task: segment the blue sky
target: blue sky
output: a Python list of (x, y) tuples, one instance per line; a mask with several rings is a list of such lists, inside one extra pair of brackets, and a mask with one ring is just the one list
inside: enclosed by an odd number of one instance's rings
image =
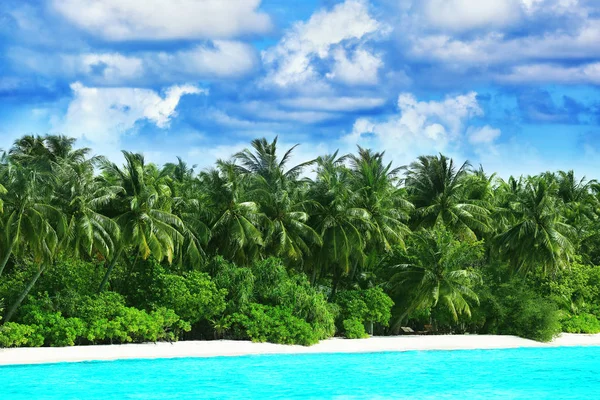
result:
[(600, 5), (594, 0), (181, 0), (2, 0), (0, 10), (0, 148), (7, 148), (16, 137), (27, 134), (61, 133), (79, 138), (80, 143), (119, 161), (121, 149), (143, 152), (149, 160), (159, 163), (171, 161), (178, 155), (202, 168), (245, 147), (254, 138), (279, 136), (284, 146), (301, 143), (296, 154), (297, 162), (333, 151), (351, 152), (359, 145), (383, 151), (400, 166), (422, 154), (444, 153), (506, 175), (574, 168), (578, 174), (600, 179)]

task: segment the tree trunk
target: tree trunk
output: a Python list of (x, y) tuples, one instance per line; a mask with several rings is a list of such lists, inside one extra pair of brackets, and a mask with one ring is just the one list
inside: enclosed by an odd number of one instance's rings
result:
[(14, 240), (13, 240), (6, 251), (6, 254), (5, 254), (0, 262), (0, 276), (2, 276), (3, 271), (6, 265), (7, 264), (13, 249), (16, 241)]
[(332, 290), (329, 298), (329, 302), (333, 302), (337, 292), (337, 289), (339, 281), (339, 277), (336, 275), (339, 275), (335, 273), (334, 272), (332, 282), (333, 280)]
[(391, 334), (394, 335), (398, 335), (403, 322), (407, 315), (409, 314), (410, 310), (407, 309), (407, 310), (400, 315), (395, 321), (391, 328)]
[(115, 266), (117, 261), (120, 257), (122, 252), (122, 248), (120, 249), (119, 249), (115, 255), (111, 260), (106, 271), (102, 281), (98, 289), (98, 292), (102, 292), (104, 288), (108, 281), (110, 275)]
[(4, 319), (4, 323), (9, 322), (14, 315), (17, 310), (22, 302), (29, 293), (45, 269), (47, 264), (43, 264), (39, 266), (38, 270), (35, 275), (32, 279), (28, 284), (24, 291), (22, 291), (18, 298), (8, 310), (6, 315)]

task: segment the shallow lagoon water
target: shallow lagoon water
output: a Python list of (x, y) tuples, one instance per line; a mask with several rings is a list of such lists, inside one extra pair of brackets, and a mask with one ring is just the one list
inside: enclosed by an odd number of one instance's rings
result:
[(203, 358), (191, 358), (50, 364), (0, 367), (0, 392), (3, 399), (246, 399), (460, 399), (600, 399), (600, 347), (560, 347), (493, 350), (389, 352), (383, 353), (279, 355)]

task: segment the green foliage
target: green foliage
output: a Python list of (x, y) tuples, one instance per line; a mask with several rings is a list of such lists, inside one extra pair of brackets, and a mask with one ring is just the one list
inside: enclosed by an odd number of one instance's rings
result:
[(340, 308), (340, 318), (343, 320), (356, 320), (362, 323), (369, 322), (374, 322), (382, 325), (387, 326), (391, 317), (391, 309), (394, 304), (390, 297), (379, 287), (375, 287), (364, 290), (347, 290), (339, 293), (336, 297), (336, 302)]
[(11, 322), (8, 322), (0, 327), (0, 348), (17, 347), (39, 347), (43, 345), (44, 341), (44, 337), (38, 332), (38, 327)]
[[(101, 157), (89, 157), (91, 149), (74, 147), (75, 139), (57, 135), (28, 136), (19, 139), (0, 158), (0, 296), (5, 302), (1, 338), (3, 346), (63, 345), (229, 337), (307, 344), (341, 333), (353, 337), (364, 337), (365, 326), (383, 332), (396, 333), (404, 323), (422, 330), (426, 324), (441, 332), (495, 332), (548, 340), (560, 330), (559, 315), (565, 330), (594, 332), (600, 315), (600, 278), (599, 257), (600, 184), (576, 178), (572, 170), (502, 180), (442, 155), (422, 156), (405, 168), (395, 167), (382, 153), (359, 147), (354, 154), (330, 154), (290, 167), (295, 146), (280, 154), (277, 140), (255, 139), (251, 147), (199, 174), (181, 159), (162, 167), (146, 162), (142, 155), (124, 151), (125, 165), (118, 166)], [(314, 165), (315, 179), (302, 178), (302, 171)]]
[(216, 286), (221, 290), (227, 290), (227, 308), (229, 312), (233, 312), (247, 306), (253, 301), (254, 295), (254, 286), (255, 278), (250, 268), (244, 267), (237, 267), (236, 265), (225, 260), (221, 257), (215, 257), (209, 264), (208, 269), (212, 275)]
[(60, 347), (67, 346), (73, 346), (79, 338), (84, 337), (86, 333), (86, 325), (80, 318), (64, 318), (60, 312), (44, 312), (41, 308), (34, 306), (30, 306), (25, 310), (25, 317), (22, 321), (30, 326), (37, 328), (35, 332), (44, 338), (44, 344), (48, 346)]
[(291, 310), (280, 307), (275, 307), (253, 303), (249, 305), (248, 309), (240, 313), (235, 313), (229, 317), (226, 327), (232, 331), (234, 338), (239, 339), (249, 339), (256, 342), (268, 342), (284, 344), (298, 344), (308, 346), (312, 345), (318, 342), (319, 338), (308, 322), (293, 315)]
[(578, 315), (573, 315), (562, 321), (562, 328), (564, 332), (572, 333), (576, 333), (595, 334), (600, 333), (600, 322), (596, 316), (592, 314), (587, 313), (583, 313)]
[(441, 227), (434, 230), (421, 230), (413, 233), (407, 240), (407, 248), (398, 248), (384, 263), (385, 268), (391, 275), (387, 286), (397, 306), (394, 327), (398, 328), (403, 321), (412, 314), (422, 309), (442, 307), (450, 314), (456, 323), (461, 315), (471, 316), (471, 307), (480, 303), (474, 288), (482, 280), (476, 268), (482, 263), (484, 255), (483, 243), (474, 241), (460, 241), (449, 231)]
[(502, 284), (496, 294), (499, 305), (499, 319), (497, 327), (497, 332), (504, 334), (511, 334), (539, 341), (546, 342), (551, 340), (561, 332), (560, 313), (556, 305), (550, 300), (543, 297), (525, 284), (514, 280), (508, 283)]
[(201, 320), (207, 320), (221, 313), (225, 310), (225, 297), (227, 293), (227, 289), (218, 289), (207, 274), (195, 271), (192, 271), (181, 276), (170, 274), (162, 274), (157, 277), (157, 282), (153, 299), (155, 307), (160, 306), (169, 308), (173, 310), (180, 316), (187, 321), (193, 324)]
[(352, 318), (354, 319), (347, 319), (343, 321), (344, 336), (349, 339), (355, 339), (366, 338), (369, 336), (366, 332), (363, 324), (360, 320)]

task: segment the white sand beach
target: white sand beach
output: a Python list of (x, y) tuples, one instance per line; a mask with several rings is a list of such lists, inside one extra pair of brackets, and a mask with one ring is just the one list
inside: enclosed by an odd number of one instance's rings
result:
[(325, 340), (311, 347), (223, 340), (217, 341), (188, 341), (172, 343), (157, 343), (112, 345), (78, 346), (58, 348), (32, 348), (0, 349), (0, 365), (7, 365), (106, 360), (191, 357), (237, 356), (244, 355), (271, 354), (349, 353), (424, 350), (501, 349), (527, 347), (590, 346), (600, 346), (600, 335), (564, 334), (549, 343), (541, 343), (512, 336), (488, 335), (447, 335), (376, 337), (352, 340), (337, 338)]

